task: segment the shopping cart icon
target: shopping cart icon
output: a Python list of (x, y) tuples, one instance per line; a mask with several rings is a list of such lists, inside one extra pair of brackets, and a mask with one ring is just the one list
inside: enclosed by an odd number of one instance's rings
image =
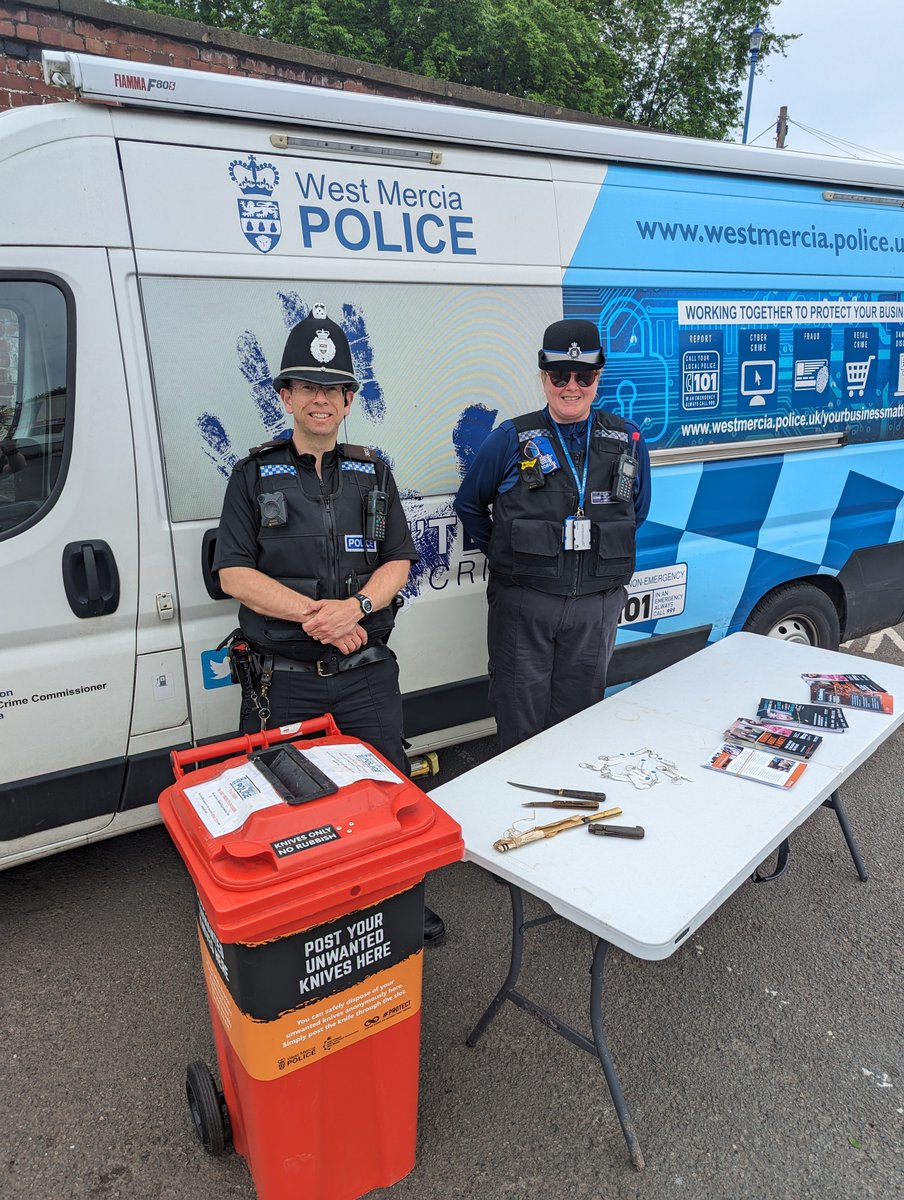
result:
[(866, 361), (846, 362), (846, 376), (848, 397), (852, 398), (855, 392), (862, 398), (865, 390), (871, 364), (876, 356), (871, 354)]

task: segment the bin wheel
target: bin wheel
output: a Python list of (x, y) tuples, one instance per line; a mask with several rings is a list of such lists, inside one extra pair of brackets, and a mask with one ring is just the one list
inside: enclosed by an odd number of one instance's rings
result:
[(186, 1088), (187, 1096), (192, 1122), (199, 1139), (205, 1150), (216, 1157), (224, 1153), (226, 1141), (226, 1129), (221, 1096), (217, 1089), (210, 1071), (205, 1063), (199, 1060), (190, 1064), (187, 1069)]

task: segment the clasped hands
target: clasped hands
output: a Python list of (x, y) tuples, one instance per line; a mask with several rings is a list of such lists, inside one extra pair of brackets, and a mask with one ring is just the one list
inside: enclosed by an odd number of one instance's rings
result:
[(349, 600), (326, 599), (312, 602), (301, 624), (306, 634), (319, 643), (333, 646), (344, 655), (350, 654), (366, 645), (368, 638), (366, 631), (359, 622), (361, 611), (358, 601), (353, 598)]

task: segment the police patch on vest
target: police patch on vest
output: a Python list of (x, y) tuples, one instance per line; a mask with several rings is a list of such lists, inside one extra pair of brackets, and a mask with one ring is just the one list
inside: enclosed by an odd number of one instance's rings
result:
[(260, 472), (261, 477), (273, 476), (283, 474), (297, 476), (297, 471), (295, 465), (285, 464), (274, 464), (270, 465), (260, 465)]
[(522, 450), (526, 458), (539, 460), (541, 470), (545, 475), (561, 468), (556, 454), (550, 439), (546, 436), (538, 433), (522, 444)]
[(342, 471), (354, 471), (371, 474), (376, 474), (375, 464), (370, 462), (361, 462), (342, 459), (340, 465)]
[(345, 535), (344, 543), (346, 552), (375, 552), (377, 549), (377, 542), (368, 539), (366, 542), (362, 534), (355, 535)]
[(593, 491), (590, 496), (591, 504), (606, 504), (613, 503), (610, 491)]

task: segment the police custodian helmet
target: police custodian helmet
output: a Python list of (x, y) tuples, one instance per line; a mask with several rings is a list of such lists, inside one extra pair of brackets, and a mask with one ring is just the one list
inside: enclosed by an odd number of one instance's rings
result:
[(313, 305), (308, 316), (292, 328), (286, 341), (279, 374), (272, 380), (275, 388), (287, 387), (292, 379), (320, 384), (324, 386), (340, 384), (355, 392), (360, 385), (354, 374), (351, 352), (347, 337), (341, 327), (327, 317), (325, 304), (319, 303)]
[(597, 326), (591, 321), (580, 319), (564, 319), (551, 324), (544, 333), (542, 347), (537, 355), (540, 370), (563, 368), (577, 369), (583, 366), (591, 369), (602, 368), (605, 362)]

